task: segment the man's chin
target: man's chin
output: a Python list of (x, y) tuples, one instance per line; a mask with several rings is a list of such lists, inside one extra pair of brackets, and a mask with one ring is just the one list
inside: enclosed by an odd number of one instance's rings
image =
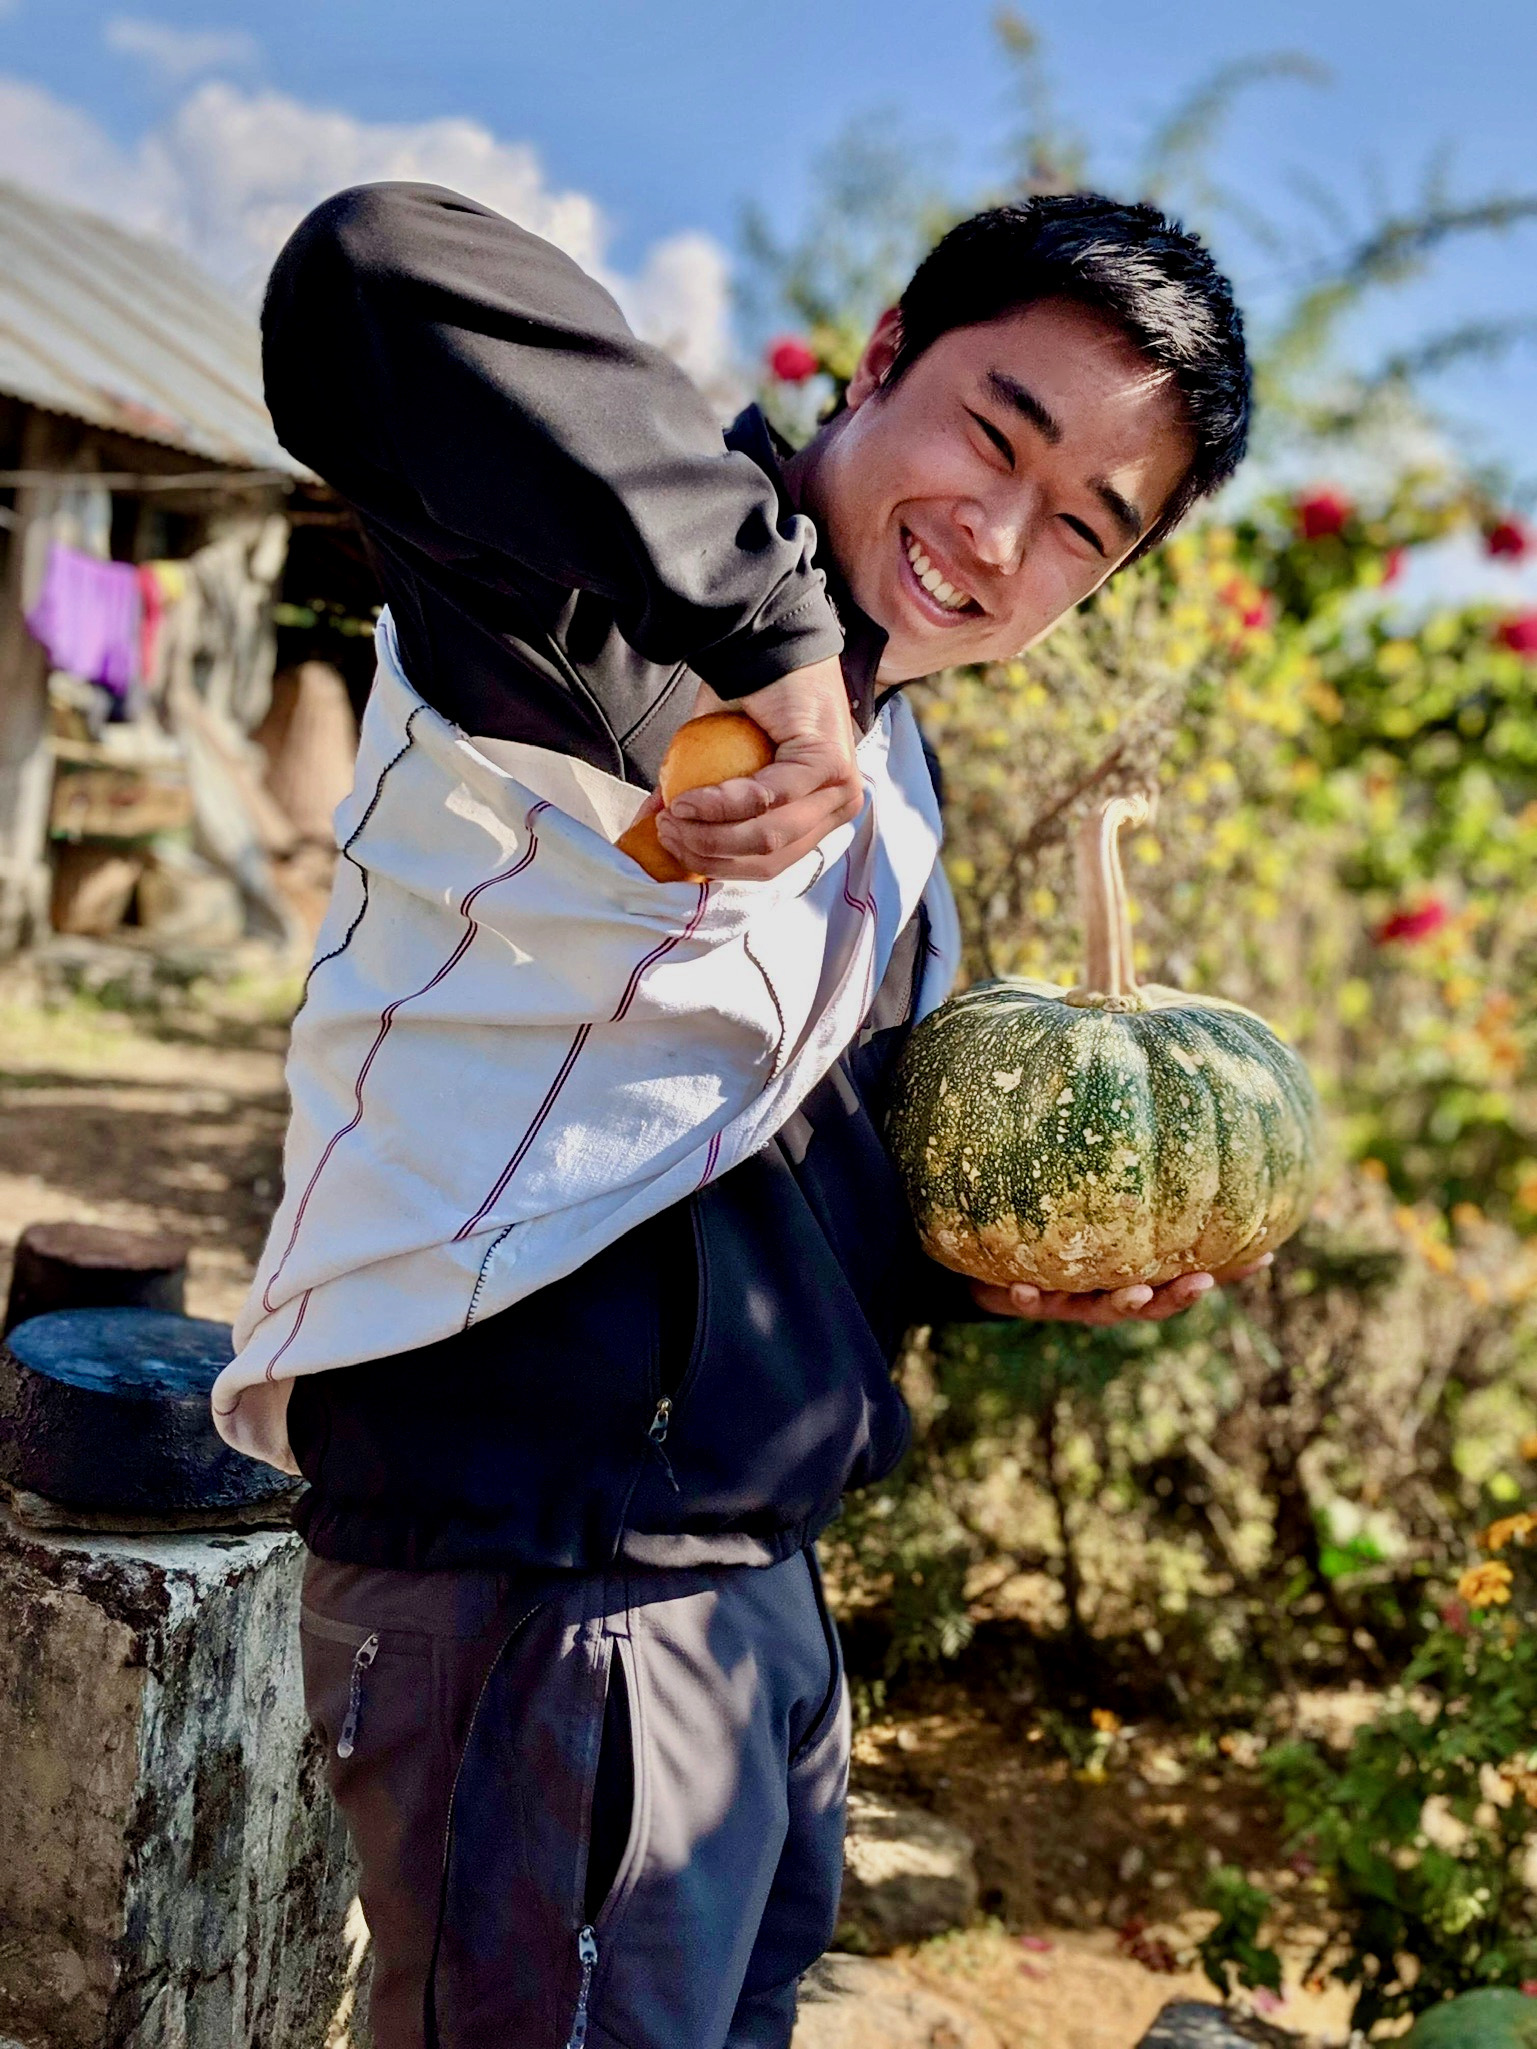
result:
[(908, 631), (889, 636), (877, 673), (877, 680), (884, 684), (894, 684), (913, 680), (930, 675), (941, 669), (986, 660), (988, 656), (977, 649), (970, 636), (954, 629), (937, 629), (928, 633)]

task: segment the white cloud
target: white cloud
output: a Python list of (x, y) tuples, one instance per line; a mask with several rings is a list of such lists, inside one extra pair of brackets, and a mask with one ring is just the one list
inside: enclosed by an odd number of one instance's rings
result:
[(118, 16), (107, 21), (103, 32), (106, 45), (117, 53), (141, 59), (164, 78), (179, 85), (201, 74), (255, 64), (261, 53), (257, 39), (245, 29), (190, 29), (138, 17)]
[(121, 146), (85, 111), (23, 80), (0, 74), (0, 173), (172, 242), (249, 301), (254, 301), (271, 262), (294, 225), (325, 195), (355, 182), (408, 178), (443, 184), (479, 199), (557, 244), (612, 290), (640, 334), (670, 349), (723, 410), (741, 399), (731, 374), (727, 263), (723, 250), (704, 234), (685, 232), (652, 246), (637, 275), (617, 275), (606, 262), (609, 227), (597, 202), (581, 191), (553, 189), (530, 145), (500, 139), (477, 121), (448, 118), (413, 124), (371, 123), (270, 90), (244, 90), (222, 79), (195, 85), (164, 122), (127, 149)]

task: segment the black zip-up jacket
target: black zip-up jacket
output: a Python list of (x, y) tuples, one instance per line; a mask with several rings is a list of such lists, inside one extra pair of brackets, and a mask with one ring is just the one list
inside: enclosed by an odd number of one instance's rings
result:
[[(462, 730), (553, 747), (648, 788), (702, 677), (727, 700), (840, 651), (857, 720), (870, 723), (883, 636), (814, 559), (816, 531), (787, 501), (766, 423), (750, 410), (724, 440), (695, 388), (665, 356), (635, 340), (610, 296), (560, 252), (483, 207), (437, 188), (402, 184), (356, 188), (327, 201), (302, 223), (276, 262), (262, 316), (267, 399), (283, 444), (351, 501), (362, 519), (413, 687)], [(842, 1492), (888, 1472), (906, 1444), (907, 1418), (889, 1370), (911, 1322), (965, 1311), (965, 1291), (922, 1255), (880, 1134), (884, 1078), (910, 1018), (925, 939), (921, 918), (909, 925), (859, 1038), (769, 1146), (703, 1191), (638, 1228), (568, 1278), (434, 1346), (297, 1381), (289, 1408), (290, 1441), (311, 1487), (299, 1514), (310, 1547), (334, 1559), (419, 1569), (458, 1566), (600, 1568), (620, 1557), (647, 1564), (771, 1563), (800, 1547), (831, 1518)]]

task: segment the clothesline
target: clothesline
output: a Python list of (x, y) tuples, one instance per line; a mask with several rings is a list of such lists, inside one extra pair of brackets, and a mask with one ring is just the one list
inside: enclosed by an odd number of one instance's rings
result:
[(222, 488), (264, 488), (275, 485), (289, 491), (301, 480), (286, 472), (274, 470), (236, 470), (164, 475), (111, 472), (22, 469), (0, 471), (0, 489), (15, 489), (55, 485), (79, 487), (93, 486), (116, 491), (146, 492)]

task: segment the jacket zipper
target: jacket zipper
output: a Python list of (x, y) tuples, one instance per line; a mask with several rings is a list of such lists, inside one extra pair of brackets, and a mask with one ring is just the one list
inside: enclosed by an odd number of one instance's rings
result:
[(665, 1448), (674, 1406), (672, 1398), (664, 1396), (658, 1402), (647, 1433), (649, 1442), (659, 1458), (667, 1480), (674, 1493), (681, 1493), (680, 1487)]
[(598, 1960), (598, 1949), (594, 1931), (591, 1926), (584, 1926), (577, 1934), (577, 1951), (581, 1974), (577, 2005), (566, 2049), (583, 2049), (587, 2039), (589, 2015), (589, 2002), (593, 1976)]
[(354, 1752), (362, 1701), (363, 1675), (376, 1659), (380, 1646), (380, 1638), (377, 1632), (368, 1636), (357, 1648), (352, 1663), (347, 1711), (336, 1747), (336, 1755), (341, 1759), (349, 1759)]

